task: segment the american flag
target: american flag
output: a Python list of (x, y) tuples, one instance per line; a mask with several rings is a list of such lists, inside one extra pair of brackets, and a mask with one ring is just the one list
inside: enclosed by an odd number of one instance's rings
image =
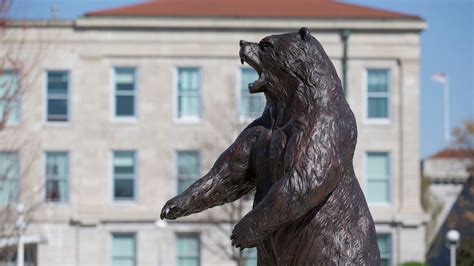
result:
[(447, 74), (446, 74), (442, 72), (437, 72), (432, 74), (432, 80), (440, 83), (445, 83), (447, 80)]

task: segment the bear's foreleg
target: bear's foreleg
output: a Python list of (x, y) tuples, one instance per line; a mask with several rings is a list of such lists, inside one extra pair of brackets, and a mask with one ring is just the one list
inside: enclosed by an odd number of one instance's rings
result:
[(255, 181), (253, 177), (249, 172), (250, 156), (253, 146), (259, 135), (264, 129), (261, 125), (245, 129), (236, 140), (217, 160), (209, 173), (198, 180), (182, 193), (168, 201), (163, 208), (161, 214), (161, 219), (174, 219), (194, 213), (200, 212), (206, 209), (226, 203), (234, 201), (245, 195), (255, 188)]

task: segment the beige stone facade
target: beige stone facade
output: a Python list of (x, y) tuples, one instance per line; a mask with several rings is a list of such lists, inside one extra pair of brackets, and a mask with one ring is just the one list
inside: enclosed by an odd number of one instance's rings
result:
[[(428, 243), (430, 246), (445, 221), (464, 186), (470, 175), (468, 168), (472, 163), (472, 158), (469, 157), (470, 153), (466, 152), (467, 153), (455, 156), (441, 156), (443, 155), (429, 157), (424, 160), (422, 166), (422, 175), (429, 183), (428, 189), (427, 191), (430, 202), (430, 208), (429, 212), (432, 217), (428, 225), (427, 237)], [(448, 148), (442, 151), (450, 151)]]
[[(38, 74), (21, 100), (21, 117), (19, 125), (10, 126), (0, 134), (7, 140), (0, 143), (2, 149), (10, 149), (16, 145), (20, 152), (23, 167), (29, 166), (22, 179), (22, 200), (28, 205), (30, 193), (38, 193), (44, 199), (44, 156), (46, 151), (66, 151), (69, 156), (69, 201), (62, 203), (42, 203), (36, 211), (26, 234), (42, 236), (47, 240), (37, 245), (37, 263), (42, 266), (111, 265), (111, 233), (130, 232), (136, 235), (136, 265), (176, 265), (176, 233), (200, 233), (201, 243), (200, 265), (234, 265), (204, 246), (213, 235), (206, 232), (208, 225), (201, 223), (202, 216), (169, 222), (165, 228), (156, 225), (162, 205), (176, 193), (176, 150), (198, 150), (201, 156), (201, 175), (207, 171), (219, 154), (230, 143), (225, 136), (238, 120), (239, 63), (238, 40), (258, 41), (269, 34), (293, 31), (304, 25), (320, 40), (341, 76), (342, 43), (340, 29), (352, 29), (348, 44), (348, 76), (347, 99), (358, 121), (359, 138), (354, 160), (355, 170), (363, 189), (367, 190), (366, 167), (366, 152), (386, 152), (389, 156), (389, 203), (370, 204), (378, 233), (389, 235), (389, 261), (392, 266), (408, 261), (424, 261), (425, 247), (425, 218), (420, 205), (419, 138), (419, 100), (420, 32), (425, 26), (423, 21), (383, 20), (324, 20), (296, 19), (290, 22), (279, 19), (232, 19), (201, 18), (187, 19), (159, 18), (85, 18), (72, 21), (29, 22), (25, 31), (17, 23), (9, 26), (6, 40), (11, 44), (22, 40), (26, 51), (40, 51), (44, 56), (32, 65)], [(176, 118), (176, 67), (198, 67), (201, 72), (201, 119), (197, 121), (181, 121)], [(47, 70), (69, 70), (69, 122), (47, 122), (45, 118), (45, 82)], [(113, 67), (134, 67), (137, 73), (136, 118), (122, 121), (113, 117)], [(111, 155), (114, 150), (134, 150), (136, 154), (136, 196), (133, 201), (117, 202), (113, 200)], [(383, 121), (373, 121), (366, 118), (366, 71), (369, 67), (389, 70), (389, 118)], [(0, 54), (6, 52), (1, 45)]]

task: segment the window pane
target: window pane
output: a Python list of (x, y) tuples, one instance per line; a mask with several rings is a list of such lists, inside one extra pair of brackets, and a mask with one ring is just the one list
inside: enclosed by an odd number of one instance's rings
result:
[(0, 152), (0, 204), (6, 204), (17, 201), (18, 194), (19, 172), (19, 163), (18, 154), (15, 152)]
[(196, 235), (177, 235), (177, 257), (178, 255), (177, 261), (178, 266), (196, 266), (200, 265), (200, 250), (199, 237)]
[(134, 235), (132, 234), (114, 234), (113, 237), (113, 244), (112, 248), (114, 257), (133, 257), (135, 254), (135, 242)]
[(368, 107), (368, 117), (371, 118), (387, 118), (388, 116), (388, 98), (386, 97), (369, 97), (368, 102), (369, 106)]
[(257, 72), (253, 69), (249, 68), (245, 68), (241, 69), (241, 89), (243, 90), (247, 90), (248, 92), (248, 88), (249, 84), (257, 80), (258, 80), (259, 76)]
[(177, 96), (179, 97), (178, 101), (179, 115), (181, 117), (197, 117), (199, 114), (200, 103), (199, 102), (199, 97), (195, 96)]
[(68, 117), (68, 71), (49, 71), (47, 74), (47, 113), (47, 121), (67, 121)]
[(368, 71), (368, 91), (371, 92), (388, 92), (388, 70), (382, 69), (371, 69), (369, 70)]
[(177, 168), (178, 180), (178, 193), (182, 193), (185, 190), (200, 177), (200, 160), (198, 152), (177, 152)]
[(58, 96), (62, 96), (67, 95), (68, 87), (67, 79), (67, 75), (65, 73), (65, 80), (63, 81), (52, 81), (50, 78), (48, 81), (48, 94), (51, 95)]
[(10, 203), (15, 202), (17, 201), (18, 193), (18, 179), (2, 179), (4, 180), (0, 180), (0, 204), (6, 204)]
[(386, 235), (378, 235), (377, 238), (377, 240), (379, 248), (381, 254), (387, 254), (389, 250), (388, 245), (388, 236)]
[(19, 165), (18, 156), (16, 152), (0, 152), (0, 179), (18, 178), (19, 172)]
[(135, 116), (135, 68), (115, 68), (115, 116)]
[(133, 174), (134, 172), (135, 160), (135, 155), (133, 151), (117, 151), (115, 152), (114, 153), (114, 160), (113, 158), (114, 172), (116, 174)]
[(134, 234), (122, 233), (112, 234), (112, 266), (132, 266), (136, 264), (136, 242)]
[(379, 248), (381, 261), (381, 265), (390, 265), (391, 253), (390, 239), (390, 235), (386, 234), (382, 235), (377, 235), (377, 240)]
[(118, 92), (124, 92), (133, 91), (134, 89), (134, 84), (132, 83), (118, 83), (116, 86)]
[(178, 70), (179, 74), (179, 91), (198, 90), (199, 90), (200, 86), (199, 73), (199, 69), (197, 68), (181, 68)]
[(134, 195), (134, 183), (133, 179), (117, 179), (119, 180), (115, 180), (114, 197), (117, 199), (133, 199)]
[(47, 180), (46, 187), (46, 194), (47, 200), (52, 201), (66, 201), (68, 198), (68, 184), (66, 180)]
[(135, 110), (134, 112), (135, 106), (134, 108), (135, 102), (134, 104), (135, 97), (133, 96), (116, 96), (116, 115), (119, 116), (134, 116)]
[(389, 174), (389, 161), (388, 154), (386, 153), (368, 153), (367, 158), (367, 177), (370, 179), (379, 179), (386, 180)]
[(390, 174), (389, 155), (385, 152), (371, 152), (367, 154), (366, 170), (367, 186), (367, 199), (371, 202), (389, 202), (390, 192), (389, 182)]
[(68, 87), (68, 72), (66, 71), (48, 71), (47, 75), (48, 81), (48, 94), (53, 93), (58, 93), (63, 94), (67, 93)]
[(55, 116), (60, 115), (66, 117), (67, 117), (67, 100), (57, 99), (52, 99), (48, 100), (48, 114), (51, 116)]
[(389, 195), (388, 190), (389, 186), (387, 181), (379, 181), (369, 180), (368, 183), (368, 188), (367, 186), (368, 193), (367, 198), (369, 202), (389, 202)]
[(18, 123), (20, 118), (20, 102), (18, 99), (11, 102), (10, 101), (10, 106), (8, 106), (9, 113), (8, 122), (11, 123)]
[(69, 173), (68, 154), (65, 152), (47, 152), (46, 155), (46, 199), (52, 201), (66, 201), (68, 198), (69, 191), (68, 179)]
[(180, 256), (185, 257), (190, 257), (194, 256), (194, 257), (199, 255), (199, 244), (197, 238), (194, 236), (180, 236), (178, 239), (178, 252)]
[(181, 177), (181, 175), (192, 176), (199, 176), (200, 172), (200, 166), (199, 153), (197, 152), (178, 152), (178, 173)]
[(19, 119), (19, 101), (15, 100), (16, 101), (4, 101), (0, 100), (0, 120), (3, 121), (4, 114), (5, 115), (8, 111), (8, 116), (7, 123), (18, 123)]
[(120, 199), (134, 199), (135, 173), (135, 152), (131, 151), (116, 151), (113, 155), (113, 161), (114, 183), (114, 197)]
[(243, 253), (245, 260), (245, 266), (257, 266), (257, 250), (256, 248), (253, 248), (249, 249), (244, 249)]
[(50, 178), (63, 179), (67, 177), (68, 173), (68, 157), (67, 153), (63, 152), (48, 152), (46, 155), (46, 174), (48, 178)]
[(19, 119), (20, 108), (19, 95), (16, 95), (19, 87), (19, 80), (17, 72), (7, 70), (0, 74), (0, 120), (3, 120), (3, 116), (8, 112), (7, 123), (18, 123)]
[(19, 84), (19, 80), (18, 75), (16, 72), (9, 70), (4, 70), (0, 75), (0, 97), (8, 96), (13, 94), (17, 91)]
[(241, 85), (240, 116), (246, 118), (253, 118), (257, 117), (262, 113), (265, 106), (265, 99), (263, 93), (251, 94), (248, 89), (249, 83), (253, 82), (259, 78), (258, 73), (253, 69), (245, 68), (241, 70)]
[(178, 71), (178, 117), (199, 117), (200, 113), (200, 92), (201, 88), (200, 77), (200, 73), (198, 68), (179, 68)]
[(120, 91), (121, 90), (134, 90), (135, 78), (135, 69), (133, 68), (116, 68), (115, 71), (115, 75), (116, 89)]

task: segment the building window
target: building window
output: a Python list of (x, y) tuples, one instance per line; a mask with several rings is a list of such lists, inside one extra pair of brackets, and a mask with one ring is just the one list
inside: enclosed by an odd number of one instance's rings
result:
[(66, 71), (48, 71), (47, 74), (47, 121), (52, 122), (65, 122), (69, 120), (69, 107), (68, 103), (69, 91), (69, 73)]
[(114, 200), (134, 200), (135, 196), (135, 190), (136, 168), (136, 157), (134, 151), (113, 151), (113, 179), (114, 183), (113, 186)]
[(18, 196), (19, 182), (19, 158), (17, 152), (0, 152), (0, 204), (8, 204), (17, 201)]
[(379, 234), (381, 235), (377, 235), (377, 240), (380, 253), (380, 265), (383, 266), (387, 266), (391, 265), (391, 238), (389, 234)]
[(191, 234), (181, 235), (177, 235), (177, 266), (200, 266), (200, 242), (199, 235)]
[(259, 117), (262, 113), (264, 109), (265, 105), (265, 99), (263, 93), (257, 93), (251, 94), (248, 88), (249, 84), (255, 81), (259, 78), (258, 73), (254, 69), (248, 68), (242, 68), (241, 71), (240, 99), (240, 118), (245, 119), (254, 118)]
[(134, 233), (112, 233), (112, 266), (136, 266), (136, 238)]
[(0, 123), (11, 124), (15, 124), (19, 122), (20, 111), (19, 82), (19, 77), (17, 71), (6, 70), (1, 72), (0, 73)]
[(47, 152), (46, 155), (46, 200), (53, 202), (64, 202), (68, 201), (69, 195), (69, 160), (67, 152)]
[(200, 157), (199, 152), (195, 151), (178, 151), (177, 154), (177, 190), (178, 194), (182, 193), (185, 190), (192, 184), (200, 177)]
[(178, 92), (177, 99), (177, 117), (180, 119), (199, 119), (201, 115), (201, 85), (200, 68), (178, 68), (178, 82), (177, 87)]
[(389, 71), (385, 69), (368, 69), (367, 72), (367, 118), (372, 119), (385, 119), (389, 118), (389, 98), (390, 94), (389, 89)]
[(381, 203), (386, 203), (390, 202), (390, 171), (389, 154), (386, 152), (368, 152), (367, 155), (366, 175), (367, 179), (367, 198), (369, 202)]
[(115, 80), (115, 104), (114, 111), (115, 117), (126, 118), (135, 117), (136, 111), (136, 73), (135, 68), (127, 67), (120, 67), (114, 68)]
[(255, 248), (251, 248), (249, 249), (245, 249), (243, 250), (244, 260), (244, 265), (247, 266), (257, 266), (257, 249)]

